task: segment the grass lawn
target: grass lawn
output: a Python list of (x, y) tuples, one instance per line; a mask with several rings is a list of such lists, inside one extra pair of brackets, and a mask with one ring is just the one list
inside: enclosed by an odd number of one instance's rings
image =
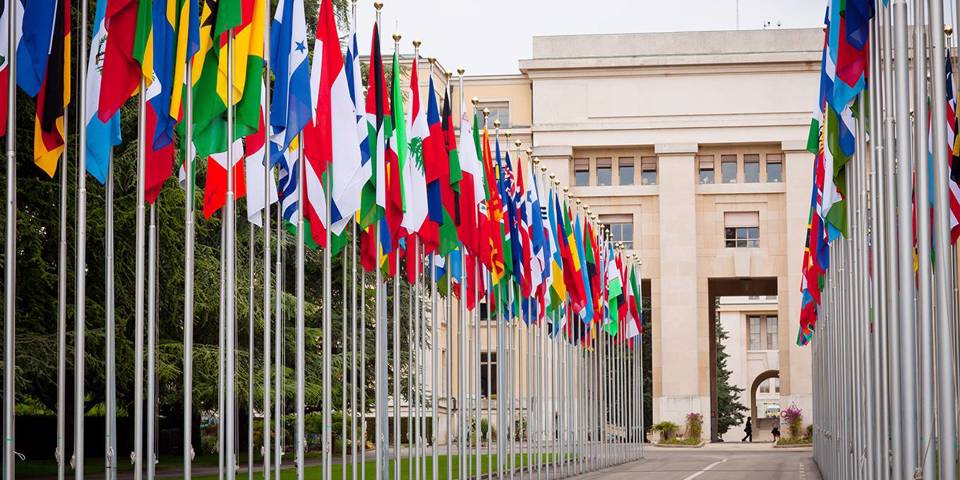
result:
[[(56, 463), (48, 460), (40, 461), (18, 462), (16, 474), (18, 478), (56, 477)], [(438, 458), (438, 480), (447, 478), (447, 465), (450, 461), (454, 475), (458, 473), (460, 459), (456, 455), (448, 457), (441, 454)], [(162, 456), (157, 466), (157, 472), (176, 470), (182, 468), (181, 457), (172, 457)], [(195, 468), (216, 467), (218, 459), (216, 455), (205, 455), (195, 459), (193, 464)], [(89, 474), (98, 474), (103, 472), (103, 458), (96, 459), (90, 458), (85, 463), (85, 472)], [(344, 468), (349, 479), (352, 475), (353, 469), (351, 464), (343, 465), (335, 463), (331, 466), (333, 478), (342, 478)], [(496, 455), (480, 455), (481, 473), (489, 472), (489, 467), (496, 468)], [(311, 464), (305, 467), (305, 478), (322, 478), (322, 465)], [(280, 480), (293, 480), (297, 477), (292, 461), (284, 465)], [(536, 456), (533, 455), (517, 454), (515, 458), (515, 466), (519, 467), (531, 464)], [(375, 460), (371, 459), (373, 453), (368, 453), (368, 460), (362, 467), (370, 478), (375, 475)], [(409, 459), (405, 458), (401, 460), (401, 480), (409, 477)], [(217, 480), (218, 475), (214, 473), (209, 475), (192, 475), (194, 480)], [(476, 458), (472, 456), (468, 460), (468, 470), (471, 476), (475, 473)], [(432, 471), (432, 457), (428, 454), (425, 459), (425, 468), (428, 476)], [(132, 466), (126, 458), (119, 467), (120, 472), (132, 470)], [(262, 480), (262, 473), (259, 469), (261, 465), (256, 465), (253, 480)], [(308, 460), (320, 458), (320, 452), (310, 452), (307, 456)], [(247, 474), (243, 472), (237, 474), (238, 480), (247, 480)], [(544, 453), (544, 463), (550, 462), (551, 455)], [(163, 476), (165, 480), (176, 480), (183, 477)], [(246, 465), (244, 454), (239, 462), (241, 466)], [(67, 475), (73, 475), (68, 465)], [(392, 470), (394, 464), (390, 461), (389, 466)]]

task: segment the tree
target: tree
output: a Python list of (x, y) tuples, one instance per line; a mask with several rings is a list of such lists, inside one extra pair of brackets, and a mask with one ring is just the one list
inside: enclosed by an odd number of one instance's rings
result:
[(739, 425), (744, 421), (746, 408), (740, 402), (740, 394), (744, 389), (730, 383), (731, 373), (727, 365), (727, 360), (730, 356), (725, 351), (724, 340), (728, 339), (728, 333), (723, 328), (717, 315), (715, 322), (717, 344), (716, 349), (717, 394), (718, 398), (717, 416), (717, 433), (721, 436), (728, 431), (731, 426)]

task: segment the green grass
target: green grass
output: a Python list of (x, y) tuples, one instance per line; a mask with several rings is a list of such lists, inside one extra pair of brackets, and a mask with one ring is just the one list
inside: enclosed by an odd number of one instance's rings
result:
[(671, 445), (676, 445), (695, 446), (700, 444), (702, 440), (695, 438), (684, 438), (680, 439), (676, 438), (673, 438), (668, 440), (663, 440), (659, 442), (660, 444)]
[[(51, 460), (18, 462), (17, 478), (42, 477), (56, 477), (56, 463)], [(446, 479), (448, 460), (455, 476), (459, 470), (460, 460), (458, 456), (439, 455), (438, 460), (438, 475), (437, 480)], [(157, 472), (175, 470), (183, 468), (179, 456), (173, 457), (162, 456), (157, 466)], [(194, 460), (193, 467), (215, 467), (219, 458), (215, 455), (205, 455)], [(94, 474), (103, 472), (103, 459), (91, 459), (85, 462), (85, 473)], [(342, 465), (334, 463), (332, 467), (332, 479), (341, 478), (345, 468), (348, 479), (352, 476), (353, 468), (351, 464)], [(496, 455), (480, 455), (481, 473), (489, 472), (489, 467), (496, 468)], [(533, 464), (536, 455), (518, 454), (515, 457), (515, 467), (529, 466)], [(305, 478), (322, 478), (322, 466), (313, 464), (305, 468)], [(297, 475), (292, 462), (288, 462), (282, 471), (280, 480), (294, 480)], [(368, 460), (363, 467), (365, 474), (371, 477), (375, 475), (375, 461), (370, 459), (373, 453), (368, 453)], [(401, 460), (401, 479), (408, 479), (410, 459), (405, 458)], [(469, 456), (467, 468), (470, 476), (474, 476), (476, 465), (476, 457)], [(193, 475), (194, 480), (216, 480), (219, 476), (215, 473), (208, 475)], [(428, 454), (425, 459), (425, 467), (428, 477), (432, 472), (432, 457)], [(118, 468), (120, 472), (132, 470), (129, 460), (125, 459)], [(262, 480), (262, 473), (256, 465), (253, 480)], [(237, 475), (239, 480), (246, 480), (248, 475), (244, 472)], [(319, 452), (311, 452), (307, 458), (319, 458)], [(544, 463), (550, 462), (552, 457), (550, 454), (544, 454)], [(246, 466), (245, 454), (238, 463)], [(164, 480), (176, 480), (183, 477), (164, 477)], [(73, 470), (68, 467), (67, 475), (71, 475)], [(389, 462), (389, 467), (392, 472), (393, 462)]]
[(805, 437), (782, 437), (777, 441), (776, 445), (783, 446), (791, 446), (808, 445), (812, 445), (812, 439)]

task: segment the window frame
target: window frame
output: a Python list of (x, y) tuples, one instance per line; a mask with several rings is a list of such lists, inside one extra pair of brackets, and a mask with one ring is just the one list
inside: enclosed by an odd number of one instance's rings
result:
[[(659, 182), (659, 157), (655, 156), (640, 156), (640, 175), (641, 185), (657, 185)], [(652, 171), (653, 177), (653, 182), (647, 182), (647, 173)], [(652, 169), (646, 168), (652, 164)]]

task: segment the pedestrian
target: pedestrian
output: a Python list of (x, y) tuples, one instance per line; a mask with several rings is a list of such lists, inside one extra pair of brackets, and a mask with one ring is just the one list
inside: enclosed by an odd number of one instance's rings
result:
[(748, 417), (746, 420), (745, 428), (744, 426), (745, 435), (741, 442), (746, 442), (748, 441), (752, 443), (752, 428), (751, 417)]
[(772, 432), (773, 438), (775, 443), (778, 442), (781, 436), (780, 430), (778, 424), (773, 427), (771, 434)]

